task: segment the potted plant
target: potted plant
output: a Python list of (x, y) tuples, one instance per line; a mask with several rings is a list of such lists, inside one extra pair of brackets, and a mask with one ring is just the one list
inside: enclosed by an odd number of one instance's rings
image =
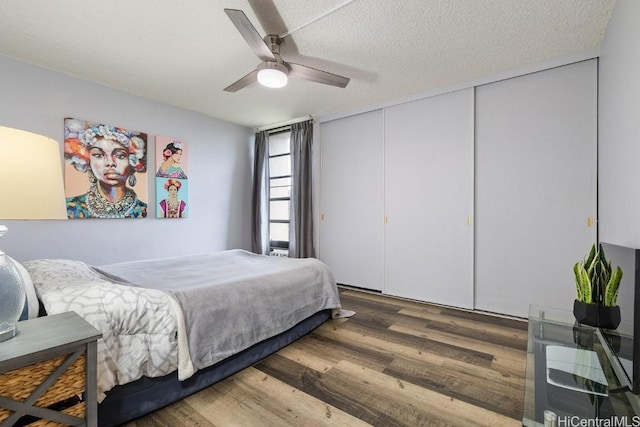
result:
[(574, 303), (573, 311), (577, 321), (582, 324), (609, 329), (617, 328), (621, 320), (619, 307), (617, 303), (618, 290), (623, 273), (619, 266), (613, 269), (610, 262), (606, 258), (605, 252), (600, 244), (596, 249), (595, 243), (585, 259), (576, 263), (573, 268), (575, 276), (577, 297)]

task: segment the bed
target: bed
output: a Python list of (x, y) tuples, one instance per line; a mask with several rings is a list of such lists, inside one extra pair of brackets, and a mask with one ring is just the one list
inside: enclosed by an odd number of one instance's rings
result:
[(94, 266), (76, 260), (58, 259), (33, 260), (23, 263), (33, 284), (40, 304), (46, 314), (75, 311), (103, 333), (98, 343), (98, 366), (99, 426), (117, 425), (149, 413), (206, 387), (258, 361), (311, 331), (331, 317), (340, 316), (340, 301), (335, 281), (326, 265), (314, 258), (296, 259), (258, 255), (242, 250), (231, 250), (213, 253)]

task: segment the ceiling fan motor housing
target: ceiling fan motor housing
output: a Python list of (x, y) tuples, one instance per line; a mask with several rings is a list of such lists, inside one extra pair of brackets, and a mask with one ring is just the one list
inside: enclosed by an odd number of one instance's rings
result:
[(263, 39), (269, 48), (273, 53), (277, 57), (279, 57), (280, 51), (280, 46), (284, 41), (284, 39), (277, 35), (266, 35)]

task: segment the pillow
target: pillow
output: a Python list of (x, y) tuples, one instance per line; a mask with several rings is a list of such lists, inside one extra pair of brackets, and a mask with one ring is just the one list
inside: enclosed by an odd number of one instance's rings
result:
[(39, 304), (34, 286), (31, 278), (24, 266), (14, 259), (5, 254), (8, 259), (14, 263), (20, 274), (24, 285), (26, 297), (25, 300), (25, 305), (23, 311), (19, 320), (24, 320), (38, 317), (39, 308)]

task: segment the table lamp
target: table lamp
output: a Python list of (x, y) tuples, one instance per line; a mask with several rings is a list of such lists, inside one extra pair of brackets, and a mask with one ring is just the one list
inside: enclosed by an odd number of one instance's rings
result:
[[(0, 158), (2, 162), (0, 169), (0, 182), (2, 186), (2, 193), (0, 205), (0, 220), (27, 220), (66, 219), (65, 199), (59, 143), (47, 137), (20, 130), (0, 126)], [(0, 250), (0, 341), (4, 341), (16, 335), (16, 325), (23, 310), (25, 299), (25, 289), (22, 275), (14, 261)], [(7, 227), (0, 225), (0, 237), (6, 233)]]

